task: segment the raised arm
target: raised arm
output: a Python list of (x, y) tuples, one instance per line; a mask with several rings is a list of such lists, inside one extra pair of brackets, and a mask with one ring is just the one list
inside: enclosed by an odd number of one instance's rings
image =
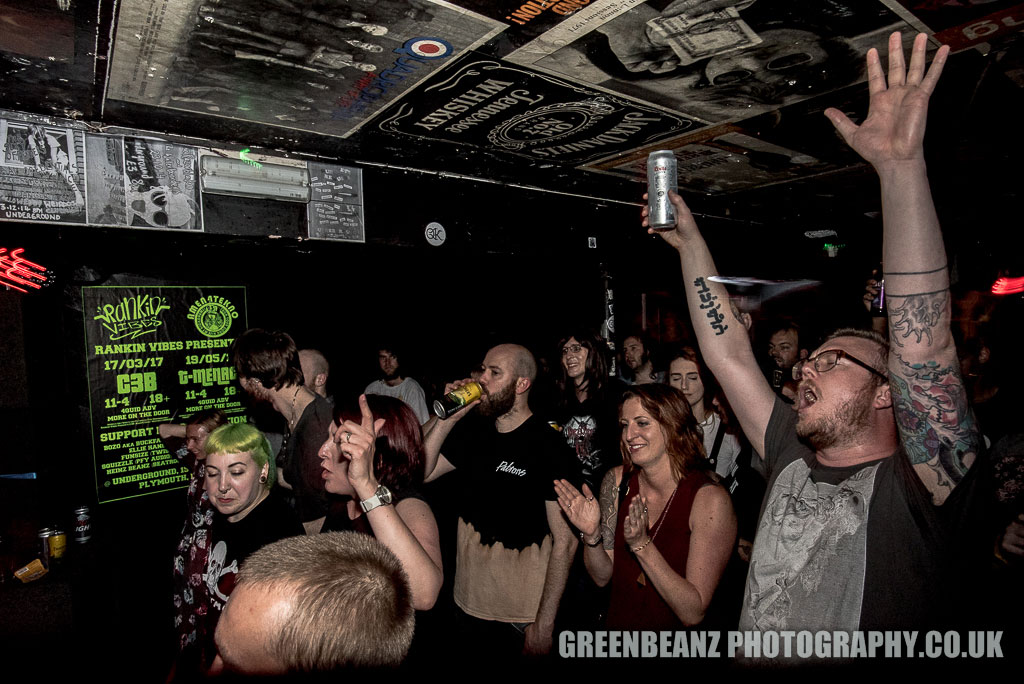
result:
[(599, 502), (584, 482), (582, 493), (566, 480), (555, 481), (555, 490), (559, 506), (570, 522), (580, 533), (584, 548), (584, 563), (591, 577), (598, 586), (605, 587), (610, 580), (613, 573), (615, 517), (616, 508), (615, 495), (618, 474), (623, 469), (619, 466), (608, 471), (603, 480)]
[[(378, 506), (365, 514), (376, 537), (396, 555), (409, 578), (414, 609), (427, 611), (434, 605), (443, 581), (441, 557), (437, 525), (429, 506), (423, 501), (411, 498), (402, 500), (395, 506)], [(342, 453), (350, 459), (348, 477), (359, 500), (365, 500), (375, 496), (379, 483), (373, 470), (376, 437), (384, 423), (383, 418), (375, 421), (363, 394), (359, 399), (361, 422), (345, 421), (335, 434)]]
[[(424, 482), (430, 482), (454, 470), (455, 466), (441, 454), (441, 447), (455, 425), (460, 420), (480, 402), (474, 401), (445, 420), (441, 420), (435, 416), (426, 421), (422, 426), (424, 439), (425, 460), (424, 467)], [(446, 395), (454, 389), (472, 381), (471, 378), (447, 384), (444, 391)]]
[[(703, 358), (725, 393), (751, 445), (763, 458), (765, 433), (774, 405), (775, 395), (758, 367), (745, 326), (736, 318), (729, 304), (728, 294), (724, 286), (709, 279), (718, 273), (706, 243), (700, 233), (690, 211), (679, 194), (669, 193), (678, 218), (676, 228), (666, 231), (655, 231), (679, 253), (688, 307)], [(647, 224), (645, 207), (643, 224)]]
[(890, 36), (888, 76), (883, 71), (877, 50), (869, 50), (867, 60), (870, 100), (868, 116), (859, 127), (834, 108), (825, 112), (847, 143), (875, 168), (880, 178), (884, 232), (883, 257), (890, 340), (889, 373), (898, 428), (905, 451), (936, 504), (943, 503), (974, 460), (979, 448), (979, 434), (969, 407), (950, 328), (951, 313), (947, 263), (942, 237), (928, 182), (923, 151), (923, 143), (928, 103), (950, 50), (945, 46), (939, 49), (929, 70), (925, 70), (927, 35), (921, 34), (915, 39), (909, 67), (905, 64), (900, 33)]

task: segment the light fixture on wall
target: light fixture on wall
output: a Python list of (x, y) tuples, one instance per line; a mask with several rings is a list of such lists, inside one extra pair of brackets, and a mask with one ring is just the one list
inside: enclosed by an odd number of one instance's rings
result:
[(311, 195), (307, 168), (264, 163), (255, 166), (249, 159), (237, 159), (208, 155), (204, 155), (201, 161), (201, 187), (203, 192), (217, 194), (266, 199), (272, 199), (308, 203)]
[(17, 248), (9, 251), (5, 248), (0, 247), (0, 285), (24, 293), (29, 291), (20, 286), (30, 287), (37, 290), (47, 286), (53, 282), (54, 276), (46, 267), (28, 260), (21, 256), (25, 248)]

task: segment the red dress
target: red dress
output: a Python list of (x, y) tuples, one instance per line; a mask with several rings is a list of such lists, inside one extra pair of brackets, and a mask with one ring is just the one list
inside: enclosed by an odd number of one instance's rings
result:
[[(646, 576), (642, 585), (639, 581), (642, 569), (637, 559), (627, 546), (624, 539), (623, 526), (631, 501), (639, 492), (638, 471), (634, 471), (628, 482), (628, 487), (619, 506), (615, 533), (614, 560), (607, 628), (619, 630), (679, 630), (685, 627)], [(659, 518), (649, 529), (658, 531), (651, 542), (679, 575), (685, 577), (690, 539), (689, 519), (693, 501), (698, 490), (711, 481), (705, 473), (693, 470), (680, 480), (671, 499)]]

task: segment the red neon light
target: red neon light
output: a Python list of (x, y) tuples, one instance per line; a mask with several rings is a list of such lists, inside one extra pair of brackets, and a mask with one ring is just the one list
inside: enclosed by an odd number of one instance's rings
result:
[(28, 291), (14, 284), (18, 283), (38, 290), (50, 283), (50, 275), (48, 270), (44, 267), (20, 256), (24, 252), (24, 248), (17, 248), (8, 253), (6, 248), (0, 247), (0, 284), (24, 293)]
[(992, 285), (991, 292), (997, 295), (1003, 295), (1024, 292), (1024, 277), (1007, 278), (1001, 277)]

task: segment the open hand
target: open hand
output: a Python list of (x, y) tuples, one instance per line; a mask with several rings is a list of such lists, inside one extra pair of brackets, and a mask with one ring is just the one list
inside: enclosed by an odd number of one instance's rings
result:
[(630, 504), (628, 514), (624, 521), (623, 530), (625, 544), (631, 548), (641, 545), (648, 540), (648, 529), (649, 523), (647, 502), (646, 497), (638, 495), (633, 498)]
[(923, 159), (923, 144), (928, 102), (938, 80), (949, 53), (949, 46), (942, 46), (937, 52), (929, 69), (925, 71), (927, 35), (919, 33), (914, 42), (909, 69), (905, 65), (900, 32), (895, 32), (889, 38), (888, 75), (883, 72), (878, 51), (874, 49), (869, 50), (867, 56), (868, 83), (870, 96), (868, 116), (859, 127), (835, 107), (827, 109), (825, 113), (845, 141), (859, 154), (876, 168), (889, 163)]
[(600, 522), (600, 506), (587, 484), (583, 484), (583, 493), (579, 491), (565, 479), (553, 482), (559, 505), (568, 519), (586, 538), (591, 539), (596, 536)]

